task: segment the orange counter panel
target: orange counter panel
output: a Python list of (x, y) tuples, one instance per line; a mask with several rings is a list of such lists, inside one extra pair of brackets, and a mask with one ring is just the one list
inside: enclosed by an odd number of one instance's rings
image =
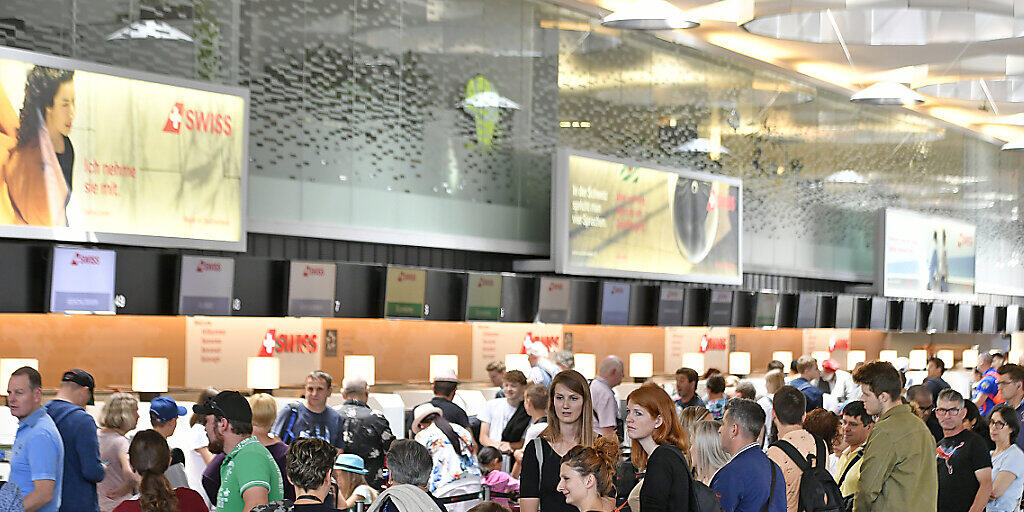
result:
[(38, 358), (45, 388), (56, 388), (64, 371), (71, 368), (81, 368), (90, 372), (96, 380), (98, 388), (105, 389), (115, 388), (131, 389), (132, 357), (166, 357), (169, 361), (169, 387), (181, 387), (185, 386), (185, 317), (157, 316), (105, 316), (49, 314), (2, 314), (0, 318), (0, 357)]

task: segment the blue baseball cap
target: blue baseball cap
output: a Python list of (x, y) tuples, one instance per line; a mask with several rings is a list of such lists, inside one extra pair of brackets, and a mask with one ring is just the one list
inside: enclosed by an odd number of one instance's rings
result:
[(166, 422), (180, 416), (184, 416), (187, 412), (185, 407), (177, 405), (174, 399), (166, 396), (160, 396), (153, 399), (150, 404), (150, 414), (151, 420), (155, 421)]

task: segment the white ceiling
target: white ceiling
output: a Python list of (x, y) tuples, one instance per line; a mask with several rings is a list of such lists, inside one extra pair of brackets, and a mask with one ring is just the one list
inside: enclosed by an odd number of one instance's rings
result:
[[(917, 87), (932, 84), (983, 78), (1001, 78), (1009, 74), (1024, 75), (1024, 37), (967, 43), (949, 42), (918, 45), (880, 46), (848, 44), (849, 60), (840, 44), (833, 42), (818, 43), (777, 39), (751, 34), (738, 24), (758, 15), (789, 12), (845, 8), (849, 0), (722, 0), (711, 2), (704, 0), (549, 0), (555, 3), (584, 10), (599, 17), (634, 1), (666, 1), (701, 19), (702, 25), (696, 29), (658, 32), (659, 37), (685, 44), (692, 42), (715, 46), (765, 62), (773, 66), (809, 76), (853, 92), (880, 79), (894, 79)], [(989, 101), (980, 99), (964, 100), (926, 95), (927, 102), (912, 109), (997, 139), (1008, 140), (1024, 137), (1024, 127), (988, 124), (996, 115), (994, 111), (1003, 116), (1024, 112), (1024, 102)], [(1024, 0), (917, 0), (910, 5), (926, 7), (937, 1), (947, 10), (982, 10), (1008, 16), (1013, 27), (1024, 27)], [(975, 33), (974, 29), (963, 32)]]

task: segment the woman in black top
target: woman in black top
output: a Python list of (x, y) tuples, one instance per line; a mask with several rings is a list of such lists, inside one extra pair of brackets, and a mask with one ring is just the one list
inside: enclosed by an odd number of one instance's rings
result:
[(619, 458), (619, 451), (616, 442), (610, 439), (602, 437), (596, 440), (593, 447), (577, 446), (573, 448), (561, 459), (560, 474), (558, 489), (565, 497), (568, 504), (586, 512), (612, 512), (614, 508), (614, 500), (615, 490), (614, 478), (616, 464)]
[(524, 448), (520, 486), (520, 504), (522, 512), (577, 512), (577, 508), (566, 503), (564, 495), (557, 490), (562, 457), (578, 445), (593, 446), (595, 438), (593, 427), (593, 409), (589, 385), (581, 374), (571, 369), (557, 374), (552, 381), (549, 393), (548, 426), (537, 439), (532, 440)]
[(645, 384), (630, 394), (627, 399), (626, 431), (632, 441), (631, 458), (638, 471), (646, 471), (640, 492), (640, 510), (635, 512), (685, 512), (690, 510), (691, 476), (685, 456), (689, 449), (688, 437), (677, 417), (675, 407), (669, 395), (659, 385)]

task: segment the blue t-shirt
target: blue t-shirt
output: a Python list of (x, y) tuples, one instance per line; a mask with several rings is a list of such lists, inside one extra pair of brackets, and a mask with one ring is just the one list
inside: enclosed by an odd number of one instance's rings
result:
[(64, 449), (61, 437), (54, 423), (44, 408), (40, 408), (20, 421), (12, 451), (10, 480), (20, 488), (23, 498), (35, 490), (34, 480), (53, 480), (55, 483), (53, 499), (39, 510), (43, 512), (55, 512), (59, 509), (61, 500), (63, 473)]
[(340, 414), (331, 407), (327, 407), (323, 412), (317, 413), (312, 412), (303, 403), (293, 403), (280, 412), (271, 430), (274, 435), (288, 444), (297, 439), (306, 438), (315, 438), (328, 441), (333, 447), (340, 448), (344, 446), (342, 436), (344, 421)]
[(998, 386), (997, 381), (998, 373), (994, 370), (990, 369), (984, 373), (982, 378), (978, 383), (975, 395), (972, 399), (976, 401), (980, 396), (985, 395), (986, 398), (982, 408), (980, 410), (981, 416), (986, 416), (992, 409), (996, 405), (994, 399), (998, 393)]
[(1024, 486), (1024, 453), (1015, 445), (1011, 445), (1008, 449), (998, 455), (992, 452), (992, 476), (993, 482), (1000, 472), (1007, 471), (1017, 476), (1003, 494), (998, 499), (989, 501), (986, 506), (986, 512), (1017, 512)]

